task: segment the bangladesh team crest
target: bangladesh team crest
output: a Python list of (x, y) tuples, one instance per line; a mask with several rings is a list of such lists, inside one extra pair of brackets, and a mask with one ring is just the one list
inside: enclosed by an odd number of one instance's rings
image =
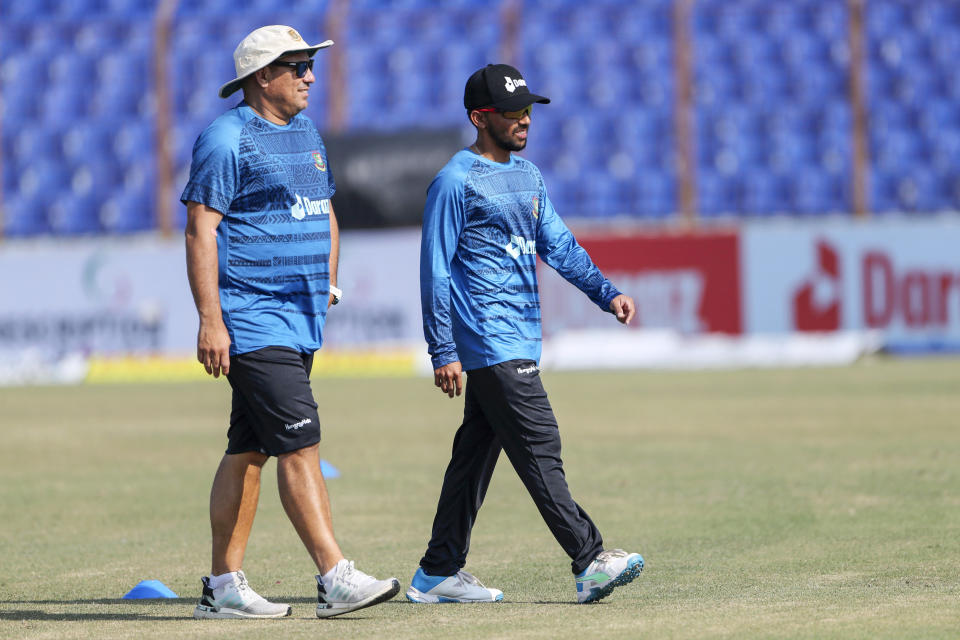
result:
[(539, 197), (532, 197), (532, 214), (534, 218), (538, 218), (539, 214)]
[(314, 161), (316, 167), (319, 171), (326, 172), (326, 164), (322, 154), (318, 151), (312, 151), (311, 155)]

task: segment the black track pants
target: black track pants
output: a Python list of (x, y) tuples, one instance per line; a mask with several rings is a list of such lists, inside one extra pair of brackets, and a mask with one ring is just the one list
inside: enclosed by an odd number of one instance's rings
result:
[(446, 471), (428, 548), (420, 564), (429, 575), (453, 575), (464, 566), (469, 548), (471, 530), (486, 492), (502, 448), (534, 501), (548, 527), (571, 560), (574, 574), (582, 572), (603, 548), (601, 534), (589, 517), (572, 498), (563, 471), (559, 430), (535, 363), (528, 360), (513, 360), (468, 372), (463, 423), (455, 435), (451, 459)]

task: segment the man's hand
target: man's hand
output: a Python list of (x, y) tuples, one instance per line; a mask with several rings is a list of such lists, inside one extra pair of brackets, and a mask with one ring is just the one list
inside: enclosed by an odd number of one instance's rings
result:
[(454, 361), (439, 368), (435, 369), (435, 386), (438, 387), (451, 398), (461, 395), (462, 387), (462, 367), (460, 361)]
[(197, 342), (197, 357), (199, 362), (204, 365), (206, 372), (217, 378), (221, 372), (225, 375), (229, 373), (230, 366), (229, 349), (231, 343), (228, 332), (222, 320), (216, 319), (207, 322), (201, 322)]
[(624, 294), (620, 294), (611, 301), (609, 306), (611, 311), (616, 315), (618, 321), (624, 324), (629, 324), (635, 315), (636, 311), (636, 306), (634, 300), (630, 297)]

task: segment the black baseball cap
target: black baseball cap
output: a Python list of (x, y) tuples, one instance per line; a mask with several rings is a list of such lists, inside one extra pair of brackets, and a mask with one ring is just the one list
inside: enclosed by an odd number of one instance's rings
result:
[(518, 111), (533, 103), (550, 103), (550, 99), (530, 92), (520, 72), (512, 66), (504, 64), (489, 64), (471, 75), (466, 84), (464, 96), (464, 105), (467, 110), (490, 107), (505, 111)]

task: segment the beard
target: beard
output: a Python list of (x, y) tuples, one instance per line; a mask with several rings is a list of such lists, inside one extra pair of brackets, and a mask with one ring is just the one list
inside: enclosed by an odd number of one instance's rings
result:
[(500, 149), (511, 152), (523, 150), (526, 145), (526, 139), (518, 141), (512, 138), (509, 133), (512, 129), (512, 127), (505, 132), (497, 131), (491, 128), (489, 132), (493, 141)]

